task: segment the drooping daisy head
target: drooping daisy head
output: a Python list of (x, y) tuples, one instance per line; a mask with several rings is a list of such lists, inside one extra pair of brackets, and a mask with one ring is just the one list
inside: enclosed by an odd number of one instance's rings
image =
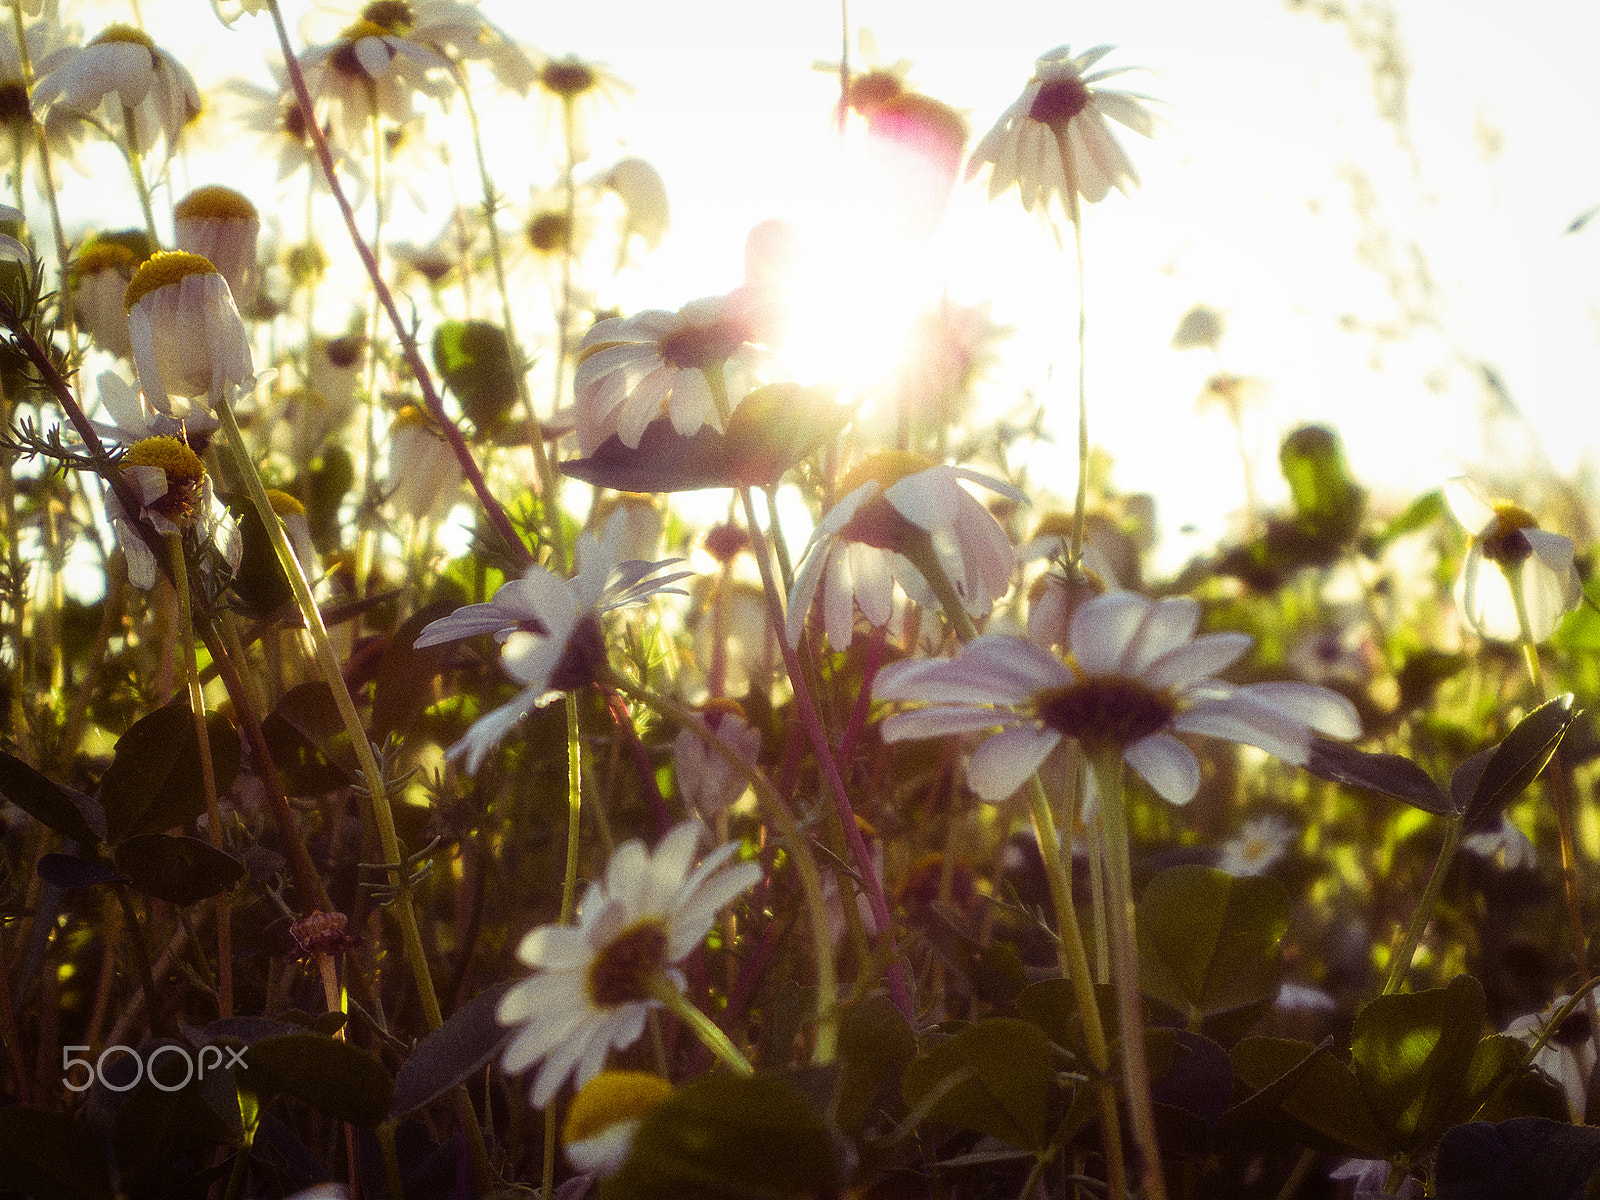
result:
[(58, 108), (88, 117), (103, 108), (110, 128), (122, 129), (139, 153), (148, 155), (163, 138), (168, 155), (174, 152), (183, 127), (202, 111), (198, 87), (187, 69), (139, 28), (121, 24), (109, 26), (75, 53), (64, 57), (34, 88), (33, 103), (42, 112)]
[(208, 185), (191, 191), (174, 206), (176, 238), (179, 250), (202, 256), (210, 261), (227, 282), (236, 306), (246, 310), (254, 302), (258, 277), (257, 244), (261, 226), (259, 212), (249, 199), (234, 189), (219, 185)]
[(125, 300), (127, 287), (142, 260), (139, 253), (120, 239), (96, 238), (85, 246), (74, 259), (70, 278), (77, 319), (101, 350), (122, 357), (131, 357), (132, 347), (129, 335), (129, 320)]
[(308, 49), (299, 58), (319, 119), (329, 120), (339, 142), (347, 148), (363, 145), (368, 139), (370, 122), (377, 116), (403, 127), (415, 117), (414, 99), (419, 93), (439, 100), (449, 96), (455, 87), (448, 58), (411, 37), (413, 15), (410, 5), (398, 0), (379, 0), (365, 8), (361, 17), (342, 31), (337, 39)]
[(562, 1145), (568, 1160), (576, 1171), (605, 1178), (619, 1171), (627, 1159), (642, 1118), (672, 1095), (672, 1084), (659, 1076), (645, 1072), (612, 1070), (602, 1071), (576, 1092), (562, 1125)]
[(1152, 599), (1116, 590), (1082, 603), (1072, 614), (1068, 659), (1019, 638), (991, 635), (969, 642), (954, 659), (908, 660), (883, 668), (875, 683), (874, 698), (923, 705), (888, 717), (881, 728), (886, 741), (1002, 728), (975, 750), (968, 764), (968, 780), (981, 798), (998, 802), (1015, 792), (1064, 737), (1076, 740), (1088, 755), (1117, 754), (1169, 802), (1184, 804), (1198, 791), (1201, 770), (1193, 754), (1174, 734), (1199, 733), (1258, 747), (1290, 763), (1305, 765), (1313, 731), (1344, 740), (1359, 735), (1359, 720), (1348, 700), (1326, 689), (1301, 683), (1229, 684), (1213, 677), (1244, 655), (1252, 640), (1242, 632), (1196, 635), (1200, 606), (1190, 598)]
[(500, 1023), (517, 1029), (503, 1053), (502, 1068), (515, 1075), (544, 1060), (531, 1089), (532, 1104), (545, 1108), (569, 1076), (581, 1087), (599, 1075), (610, 1049), (630, 1046), (643, 1032), (646, 1015), (668, 988), (682, 993), (686, 982), (678, 966), (707, 936), (719, 911), (761, 879), (761, 868), (754, 862), (732, 863), (740, 847), (736, 841), (723, 844), (694, 866), (695, 853), (705, 827), (692, 820), (674, 827), (651, 853), (638, 839), (625, 842), (614, 851), (604, 876), (589, 885), (579, 906), (576, 926), (544, 925), (527, 934), (517, 951), (519, 959), (537, 973), (505, 993), (496, 1011)]
[(1456, 585), (1456, 596), (1465, 618), (1484, 637), (1505, 642), (1528, 639), (1537, 644), (1549, 639), (1564, 614), (1582, 602), (1582, 585), (1574, 563), (1574, 545), (1570, 538), (1540, 529), (1530, 511), (1506, 499), (1492, 500), (1476, 481), (1461, 476), (1445, 483), (1444, 494), (1451, 511), (1469, 535), (1468, 549)]
[(972, 180), (986, 163), (992, 165), (989, 190), (991, 200), (1016, 183), (1024, 210), (1032, 211), (1037, 202), (1059, 201), (1069, 220), (1077, 210), (1077, 196), (1096, 204), (1114, 187), (1125, 193), (1139, 182), (1135, 169), (1107, 123), (1107, 117), (1147, 137), (1154, 134), (1155, 124), (1147, 96), (1095, 86), (1131, 68), (1090, 69), (1115, 48), (1103, 44), (1074, 57), (1069, 46), (1059, 47), (1038, 58), (1034, 74), (1020, 97), (980, 141), (968, 159), (967, 178)]
[(144, 394), (156, 410), (181, 419), (193, 408), (207, 408), (207, 399), (253, 382), (254, 372), (248, 337), (226, 281), (206, 257), (174, 250), (155, 254), (137, 269), (124, 294), (132, 353)]

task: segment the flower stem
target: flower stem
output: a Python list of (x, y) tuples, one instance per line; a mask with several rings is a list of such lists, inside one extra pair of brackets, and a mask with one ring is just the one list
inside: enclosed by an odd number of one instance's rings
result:
[(746, 1057), (711, 1019), (687, 999), (665, 975), (658, 972), (647, 982), (651, 995), (688, 1026), (704, 1045), (735, 1073), (747, 1076), (755, 1074), (753, 1068)]
[(1112, 746), (1088, 754), (1100, 799), (1100, 824), (1108, 890), (1109, 926), (1124, 1078), (1133, 1138), (1143, 1160), (1145, 1195), (1150, 1200), (1166, 1200), (1164, 1172), (1155, 1124), (1148, 1064), (1146, 1059), (1129, 840), (1120, 747)]
[[(567, 728), (568, 776), (568, 806), (567, 842), (559, 923), (565, 925), (571, 922), (576, 905), (578, 852), (580, 833), (581, 798), (581, 734), (577, 694), (569, 689), (564, 696)], [(551, 1196), (554, 1180), (557, 1123), (546, 1112), (542, 1170), (542, 1196)]]
[(1423, 933), (1430, 919), (1444, 879), (1461, 843), (1464, 823), (1461, 816), (1451, 816), (1446, 823), (1445, 838), (1402, 941), (1390, 964), (1381, 995), (1390, 995), (1398, 990), (1409, 968)]
[(1082, 233), (1082, 208), (1078, 190), (1074, 156), (1070, 147), (1069, 122), (1064, 121), (1052, 126), (1064, 174), (1067, 211), (1073, 230), (1077, 266), (1078, 300), (1077, 342), (1078, 346), (1078, 474), (1069, 559), (1075, 565), (1080, 561), (1084, 542), (1090, 446), (1089, 442), (1086, 393), (1086, 291)]
[(910, 541), (901, 550), (933, 591), (940, 604), (946, 618), (962, 642), (969, 642), (978, 636), (978, 632), (959, 595), (953, 585), (934, 546), (932, 536), (924, 531), (921, 536)]

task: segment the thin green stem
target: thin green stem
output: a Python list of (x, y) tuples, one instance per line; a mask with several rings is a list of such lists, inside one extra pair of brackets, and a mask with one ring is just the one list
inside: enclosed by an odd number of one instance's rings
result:
[(1392, 959), (1381, 995), (1390, 995), (1397, 991), (1410, 967), (1417, 947), (1431, 917), (1444, 879), (1461, 843), (1464, 823), (1461, 816), (1452, 816), (1446, 819), (1445, 837), (1422, 894), (1413, 913), (1400, 947)]
[(150, 192), (144, 174), (142, 156), (137, 144), (135, 115), (131, 106), (123, 105), (124, 153), (146, 223), (152, 249), (159, 249), (162, 241), (156, 224)]
[(1082, 233), (1082, 207), (1077, 184), (1075, 160), (1071, 150), (1067, 122), (1062, 122), (1053, 128), (1065, 178), (1065, 201), (1073, 232), (1077, 266), (1078, 302), (1077, 341), (1078, 359), (1078, 474), (1069, 557), (1073, 564), (1080, 562), (1084, 541), (1090, 449), (1086, 397), (1086, 288)]
[(748, 1060), (711, 1018), (690, 1002), (664, 974), (658, 973), (647, 982), (651, 995), (688, 1026), (698, 1039), (729, 1068), (739, 1075), (751, 1075), (755, 1072)]
[(902, 552), (922, 576), (936, 596), (947, 620), (963, 643), (969, 642), (978, 636), (978, 631), (953, 585), (934, 546), (932, 536), (925, 533), (900, 548)]
[[(578, 699), (576, 692), (568, 691), (564, 695), (567, 731), (568, 776), (567, 841), (559, 922), (564, 925), (571, 921), (576, 907), (578, 858), (581, 822), (581, 732)], [(550, 1196), (554, 1179), (556, 1144), (556, 1123), (547, 1111), (542, 1166), (543, 1196)]]

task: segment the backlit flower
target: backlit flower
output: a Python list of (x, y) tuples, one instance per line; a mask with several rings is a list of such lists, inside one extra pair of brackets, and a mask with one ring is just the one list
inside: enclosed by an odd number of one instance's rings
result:
[(203, 256), (176, 251), (157, 253), (138, 268), (125, 293), (132, 353), (144, 394), (156, 410), (182, 419), (194, 408), (207, 408), (206, 399), (254, 382), (254, 371), (247, 334), (225, 279)]
[[(228, 80), (218, 89), (236, 129), (256, 135), (256, 146), (250, 153), (277, 162), (277, 181), (281, 186), (302, 171), (309, 171), (312, 186), (326, 190), (327, 184), (310, 136), (310, 126), (289, 84), (286, 72), (277, 63), (268, 63), (276, 85), (269, 89), (238, 79)], [(367, 178), (356, 149), (333, 137), (332, 124), (324, 117), (321, 128), (343, 185), (351, 194), (351, 202), (359, 204), (367, 189)]]
[[(443, 99), (455, 88), (447, 59), (432, 48), (411, 39), (408, 26), (389, 20), (382, 22), (364, 16), (343, 30), (335, 41), (312, 47), (299, 58), (319, 118), (331, 121), (339, 141), (349, 148), (366, 143), (373, 116), (383, 117), (397, 125), (405, 125), (415, 116), (414, 97), (420, 93)], [(381, 10), (374, 15), (388, 17), (390, 5), (373, 4), (363, 11)]]
[[(525, 98), (538, 77), (539, 71), (532, 58), (511, 36), (485, 18), (475, 3), (463, 3), (456, 0), (415, 0), (411, 5), (395, 4), (391, 2), (386, 7), (410, 9), (410, 39), (430, 47), (454, 62), (485, 61), (498, 83)], [(368, 13), (379, 5), (368, 5)]]
[(416, 521), (440, 518), (447, 514), (454, 501), (464, 477), (459, 460), (448, 442), (425, 413), (414, 405), (406, 405), (396, 414), (390, 429), (388, 455), (389, 499), (395, 511)]
[(576, 1171), (605, 1178), (620, 1170), (627, 1158), (642, 1117), (672, 1095), (671, 1083), (657, 1075), (634, 1071), (602, 1071), (576, 1092), (562, 1125), (562, 1142), (567, 1159)]
[(637, 234), (650, 251), (658, 248), (670, 225), (670, 209), (665, 185), (658, 172), (646, 160), (630, 157), (619, 161), (597, 180), (599, 184), (615, 193), (622, 202), (625, 214), (620, 236), (619, 259), (624, 258), (631, 238)]
[(89, 117), (104, 106), (113, 127), (125, 127), (132, 143), (142, 155), (151, 151), (162, 137), (170, 155), (184, 126), (201, 111), (200, 94), (191, 73), (169, 53), (157, 47), (144, 31), (125, 25), (111, 25), (74, 54), (66, 57), (36, 85), (32, 100), (39, 110), (61, 109)]
[[(679, 794), (686, 809), (712, 823), (745, 793), (749, 785), (745, 774), (737, 770), (695, 730), (684, 727), (674, 740), (674, 772)], [(740, 706), (726, 699), (712, 699), (695, 719), (715, 733), (753, 767), (761, 751), (761, 734), (746, 721)]]
[(522, 578), (503, 584), (490, 602), (467, 605), (425, 627), (413, 644), (419, 649), (491, 632), (502, 646), (501, 665), (524, 689), (515, 699), (480, 718), (448, 752), (450, 758), (465, 756), (467, 773), (475, 773), (484, 758), (532, 708), (548, 702), (558, 694), (600, 681), (609, 669), (601, 616), (615, 609), (640, 603), (659, 592), (681, 592), (670, 585), (691, 572), (659, 573), (679, 559), (650, 563), (632, 560), (615, 565), (591, 534), (577, 540), (577, 574), (569, 581), (539, 565), (530, 566)]
[(966, 468), (930, 463), (914, 455), (892, 452), (873, 456), (847, 475), (840, 488), (842, 496), (819, 523), (797, 567), (785, 628), (791, 645), (798, 645), (808, 612), (821, 591), (825, 629), (833, 649), (842, 650), (851, 643), (856, 607), (874, 627), (886, 625), (891, 617), (895, 583), (924, 605), (933, 604), (927, 585), (906, 555), (915, 552), (914, 541), (929, 543), (969, 613), (983, 613), (1008, 589), (1014, 566), (1014, 553), (1005, 532), (986, 508), (960, 481), (969, 481), (1019, 503), (1027, 499), (1018, 489), (1000, 480)]
[(1293, 682), (1234, 686), (1212, 677), (1242, 656), (1252, 643), (1248, 634), (1229, 632), (1196, 636), (1200, 606), (1190, 598), (1151, 599), (1118, 590), (1082, 603), (1072, 614), (1068, 660), (1022, 639), (1000, 635), (983, 636), (965, 645), (955, 659), (907, 660), (884, 667), (873, 686), (875, 699), (924, 705), (886, 718), (881, 729), (886, 741), (1002, 729), (975, 750), (967, 768), (970, 784), (980, 797), (997, 802), (1013, 794), (1065, 736), (1076, 739), (1089, 754), (1114, 750), (1165, 799), (1182, 805), (1197, 791), (1201, 772), (1193, 753), (1173, 734), (1199, 733), (1258, 747), (1296, 766), (1305, 764), (1313, 731), (1345, 740), (1359, 735), (1359, 720), (1348, 700), (1324, 688)]
[(134, 250), (120, 241), (96, 239), (85, 246), (74, 259), (70, 275), (76, 319), (89, 333), (97, 347), (108, 353), (122, 357), (131, 357), (132, 350), (125, 297), (127, 288), (141, 260)]
[(1074, 57), (1069, 46), (1061, 46), (1038, 58), (1034, 74), (1022, 94), (978, 144), (968, 160), (967, 179), (973, 178), (985, 164), (993, 164), (988, 191), (992, 200), (1016, 182), (1024, 209), (1032, 212), (1035, 202), (1059, 199), (1069, 217), (1075, 210), (1068, 187), (1090, 203), (1101, 201), (1113, 186), (1125, 193), (1139, 182), (1135, 169), (1106, 122), (1108, 117), (1147, 137), (1154, 133), (1155, 119), (1145, 106), (1150, 97), (1092, 86), (1131, 68), (1113, 68), (1084, 74), (1114, 48), (1100, 45)]
[[(1469, 545), (1456, 585), (1457, 600), (1468, 622), (1485, 638), (1514, 642), (1526, 636), (1537, 644), (1550, 638), (1564, 614), (1582, 602), (1582, 585), (1574, 564), (1574, 545), (1570, 538), (1540, 529), (1532, 513), (1508, 500), (1491, 500), (1477, 482), (1460, 476), (1445, 484), (1444, 494), (1451, 511), (1469, 535)], [(1517, 611), (1517, 592), (1526, 608), (1527, 627), (1525, 631)]]
[(749, 342), (750, 327), (739, 295), (693, 301), (677, 312), (651, 310), (598, 322), (581, 341), (574, 386), (579, 444), (584, 455), (591, 455), (613, 433), (630, 449), (636, 449), (647, 425), (657, 417), (666, 414), (679, 434), (688, 437), (706, 424), (725, 433), (713, 396), (710, 374), (722, 373), (730, 411), (753, 383), (762, 352)]
[(577, 926), (545, 925), (530, 931), (518, 948), (518, 958), (537, 973), (505, 993), (496, 1012), (501, 1025), (519, 1027), (502, 1054), (502, 1069), (514, 1075), (543, 1060), (531, 1091), (531, 1103), (543, 1109), (570, 1075), (581, 1088), (600, 1073), (610, 1049), (628, 1047), (643, 1034), (647, 1012), (661, 1003), (657, 995), (668, 987), (682, 993), (686, 980), (677, 965), (706, 938), (720, 910), (761, 879), (761, 868), (754, 862), (729, 864), (739, 849), (737, 841), (721, 845), (691, 870), (703, 826), (693, 821), (679, 824), (662, 839), (652, 854), (637, 838), (621, 844), (612, 855), (603, 880), (590, 882), (577, 912)]
[(589, 124), (602, 103), (614, 103), (620, 96), (631, 92), (631, 88), (602, 64), (569, 54), (561, 58), (547, 57), (538, 65), (537, 79), (541, 92), (552, 102), (545, 105), (544, 123), (544, 144), (562, 144), (562, 130), (568, 128), (561, 110), (570, 110), (571, 145), (567, 147), (573, 163), (583, 162), (590, 156)]
[(261, 225), (258, 210), (248, 198), (231, 188), (219, 185), (209, 185), (192, 190), (174, 206), (176, 238), (179, 250), (202, 256), (210, 262), (227, 282), (236, 306), (247, 310), (255, 299), (258, 271), (256, 247)]

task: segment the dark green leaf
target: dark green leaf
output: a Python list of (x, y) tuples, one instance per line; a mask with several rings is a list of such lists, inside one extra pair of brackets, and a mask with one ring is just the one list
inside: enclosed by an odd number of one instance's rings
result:
[(765, 1074), (752, 1077), (707, 1075), (679, 1090), (642, 1119), (629, 1159), (621, 1171), (605, 1183), (600, 1193), (602, 1200), (790, 1200), (838, 1195), (844, 1181), (837, 1138), (805, 1099), (781, 1077)]
[[(236, 1145), (244, 1138), (238, 1093), (232, 1073), (213, 1064), (209, 1053), (202, 1072), (195, 1049), (174, 1039), (148, 1039), (136, 1051), (145, 1069), (136, 1087), (116, 1098), (112, 1142), (120, 1175), (126, 1182), (165, 1166), (182, 1153), (222, 1145)], [(217, 1062), (227, 1061), (224, 1053)]]
[(387, 642), (376, 672), (371, 722), (371, 736), (380, 742), (390, 731), (404, 735), (414, 720), (435, 700), (434, 681), (456, 651), (452, 645), (444, 644), (417, 650), (412, 644), (424, 627), (435, 619), (449, 614), (462, 602), (458, 599), (441, 598), (421, 609), (408, 618)]
[(1281, 979), (1277, 946), (1288, 926), (1289, 896), (1275, 880), (1259, 877), (1238, 878), (1208, 866), (1186, 865), (1163, 871), (1149, 883), (1139, 904), (1137, 926), (1141, 966), (1141, 988), (1145, 994), (1175, 1008), (1188, 1019), (1208, 1017), (1237, 1009), (1275, 995)]
[(1551, 699), (1528, 713), (1496, 748), (1485, 766), (1465, 812), (1466, 822), (1469, 828), (1493, 821), (1533, 780), (1547, 763), (1575, 718), (1574, 695), (1568, 693)]
[(1468, 1103), (1473, 1090), (1472, 1069), (1486, 1013), (1482, 987), (1469, 975), (1460, 975), (1445, 988), (1375, 998), (1358, 1013), (1352, 1036), (1352, 1063), (1363, 1093), (1397, 1148), (1412, 1153), (1428, 1149)]
[(910, 1027), (888, 996), (877, 993), (846, 1009), (841, 1018), (839, 1032), (839, 1055), (844, 1065), (837, 1100), (837, 1119), (842, 1128), (854, 1128), (863, 1121), (880, 1089), (886, 1082), (898, 1078), (916, 1054), (916, 1042)]
[(129, 837), (116, 846), (114, 856), (117, 864), (140, 890), (149, 895), (179, 906), (186, 906), (228, 890), (246, 874), (245, 865), (229, 854), (193, 837), (152, 833)]
[(432, 355), (435, 366), (480, 435), (492, 435), (518, 399), (520, 371), (504, 329), (490, 322), (449, 320), (439, 324), (433, 339)]
[(903, 1099), (915, 1109), (937, 1093), (941, 1096), (927, 1113), (932, 1119), (999, 1138), (1017, 1145), (1038, 1149), (1043, 1139), (1049, 1086), (1054, 1074), (1047, 1036), (1035, 1025), (1011, 1018), (993, 1018), (967, 1027), (906, 1067), (902, 1082)]
[(492, 986), (462, 1006), (440, 1027), (419, 1042), (396, 1074), (391, 1118), (398, 1121), (430, 1103), (483, 1067), (496, 1053), (512, 1032), (497, 1022), (495, 1012), (500, 999), (509, 987), (509, 983)]
[(110, 1200), (113, 1191), (100, 1143), (86, 1125), (63, 1113), (29, 1106), (15, 1105), (0, 1109), (0, 1187), (51, 1200)]
[(1600, 1130), (1535, 1118), (1520, 1118), (1497, 1124), (1476, 1122), (1449, 1129), (1440, 1140), (1434, 1175), (1435, 1193), (1439, 1200), (1582, 1200), (1590, 1177), (1600, 1170)]
[(9, 801), (51, 829), (84, 845), (91, 845), (105, 840), (105, 815), (96, 800), (57, 784), (15, 756), (0, 752), (0, 797)]
[(1349, 1066), (1324, 1047), (1312, 1047), (1308, 1043), (1266, 1038), (1245, 1038), (1229, 1053), (1237, 1073), (1257, 1093), (1223, 1116), (1218, 1135), (1238, 1144), (1248, 1144), (1253, 1126), (1277, 1108), (1338, 1149), (1363, 1157), (1388, 1158), (1394, 1148)]
[(1312, 740), (1307, 770), (1319, 777), (1333, 782), (1400, 800), (1428, 812), (1448, 816), (1454, 811), (1450, 799), (1427, 773), (1410, 760), (1398, 755), (1368, 753), (1342, 743), (1317, 737)]
[[(181, 696), (137, 721), (118, 740), (113, 761), (101, 780), (101, 799), (107, 814), (108, 840), (113, 843), (137, 834), (158, 832), (188, 823), (205, 811), (198, 741), (186, 696)], [(208, 713), (206, 722), (214, 776), (219, 796), (230, 787), (242, 761), (238, 736), (230, 721), (220, 713)]]
[(246, 1053), (247, 1070), (239, 1076), (241, 1086), (248, 1085), (260, 1092), (279, 1092), (299, 1099), (340, 1120), (371, 1128), (384, 1120), (391, 1110), (394, 1088), (388, 1073), (372, 1056), (348, 1043), (308, 1033), (266, 1038), (251, 1045)]
[(306, 508), (308, 522), (315, 545), (325, 553), (337, 550), (340, 544), (339, 511), (345, 496), (354, 485), (355, 473), (352, 457), (344, 447), (328, 444), (323, 450), (320, 459), (305, 473), (299, 495)]
[(1365, 494), (1349, 474), (1338, 435), (1324, 426), (1308, 425), (1296, 429), (1285, 438), (1280, 450), (1280, 467), (1289, 485), (1297, 519), (1323, 539), (1344, 541), (1354, 536), (1364, 511)]
[(51, 853), (42, 856), (36, 866), (37, 874), (47, 882), (66, 890), (120, 881), (127, 878), (111, 864), (100, 859), (86, 859), (71, 855)]

